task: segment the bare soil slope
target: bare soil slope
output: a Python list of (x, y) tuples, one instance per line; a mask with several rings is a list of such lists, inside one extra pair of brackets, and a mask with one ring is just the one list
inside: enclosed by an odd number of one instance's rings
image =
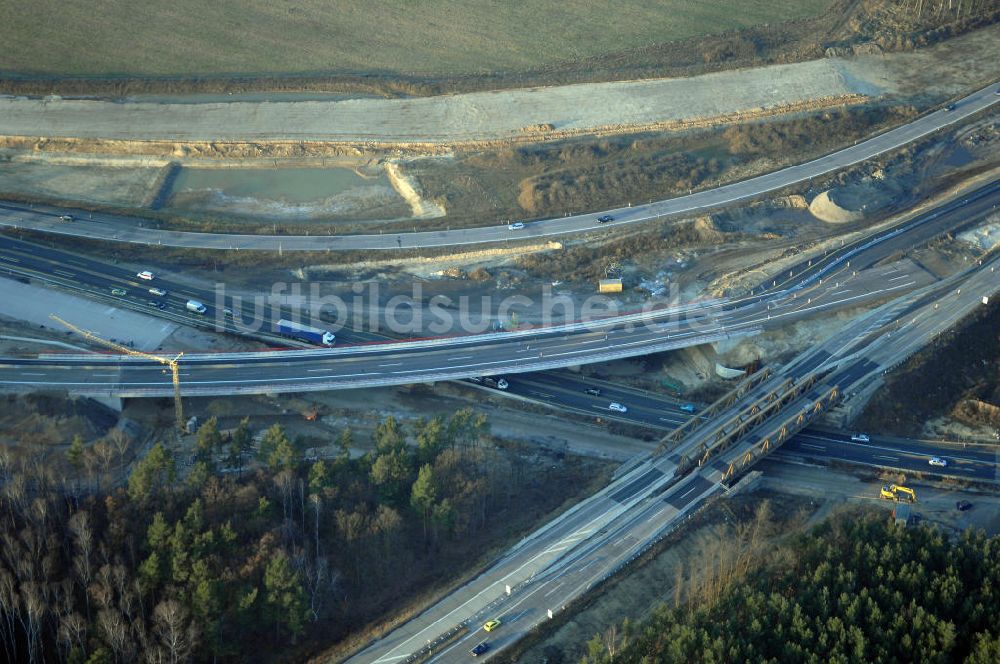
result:
[(991, 65), (1000, 59), (1000, 27), (993, 26), (914, 53), (831, 58), (706, 74), (694, 77), (588, 84), (483, 92), (410, 99), (352, 99), (333, 101), (174, 103), (129, 102), (121, 103), (79, 99), (0, 97), (0, 136), (57, 138), (68, 137), (116, 141), (154, 140), (213, 145), (217, 142), (317, 141), (347, 143), (362, 147), (399, 143), (429, 147), (526, 137), (529, 141), (576, 134), (708, 126), (722, 121), (739, 122), (783, 112), (808, 110), (841, 103), (855, 103), (888, 95), (944, 97), (991, 79), (995, 73)]
[(1000, 404), (1000, 304), (993, 301), (960, 328), (949, 333), (940, 341), (909, 360), (900, 371), (889, 376), (885, 387), (876, 394), (862, 415), (858, 424), (859, 429), (888, 432), (900, 435), (920, 435), (927, 420), (944, 416), (955, 416), (966, 421), (997, 425), (985, 412), (988, 408), (979, 407), (984, 413), (970, 412), (972, 401), (995, 406)]

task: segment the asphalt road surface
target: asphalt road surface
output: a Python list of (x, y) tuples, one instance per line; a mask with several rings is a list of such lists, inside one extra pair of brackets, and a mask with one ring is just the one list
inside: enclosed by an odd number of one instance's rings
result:
[[(850, 433), (821, 430), (805, 430), (782, 445), (778, 455), (804, 457), (827, 461), (840, 460), (852, 463), (973, 480), (1000, 481), (999, 448), (940, 441), (930, 441), (873, 436), (869, 442), (852, 441)], [(681, 409), (684, 405), (701, 406), (649, 392), (602, 381), (588, 379), (572, 372), (547, 372), (535, 374), (524, 374), (508, 377), (509, 387), (505, 393), (573, 412), (669, 431), (690, 419), (700, 417)], [(629, 408), (627, 414), (607, 412), (607, 405), (612, 400)], [(933, 456), (944, 459), (949, 463), (946, 468), (931, 467), (928, 462)], [(600, 395), (588, 394), (587, 390), (600, 390)]]
[[(260, 330), (248, 330), (219, 310), (220, 305), (240, 313), (242, 303), (254, 303), (254, 295), (227, 291), (220, 300), (215, 291), (171, 280), (158, 271), (155, 283), (142, 281), (130, 270), (86, 256), (0, 235), (0, 274), (20, 279), (27, 278), (77, 291), (103, 302), (166, 318), (174, 322), (253, 337), (262, 337), (271, 343), (282, 343), (274, 335), (277, 318), (291, 316), (291, 309), (252, 306), (254, 318), (260, 321)], [(759, 285), (753, 292), (762, 292), (804, 287), (830, 274), (833, 270), (849, 261), (853, 271), (870, 267), (896, 252), (902, 252), (943, 233), (974, 221), (993, 211), (1000, 202), (1000, 181), (995, 181), (968, 193), (961, 198), (939, 206), (903, 223), (844, 245), (825, 256), (803, 261), (791, 267), (787, 274)], [(374, 330), (339, 328), (331, 321), (328, 325), (338, 336), (338, 343), (385, 341), (387, 337)], [(190, 298), (205, 303), (208, 310), (204, 316), (186, 310), (185, 304)], [(148, 289), (155, 286), (168, 292), (166, 296), (152, 296)], [(125, 290), (125, 296), (112, 293), (115, 288)]]
[[(149, 282), (138, 278), (135, 271), (80, 254), (0, 235), (0, 277), (34, 281), (72, 291), (100, 302), (167, 319), (180, 324), (264, 340), (273, 345), (308, 346), (292, 340), (277, 338), (276, 325), (279, 318), (291, 318), (293, 314), (291, 307), (257, 306), (254, 302), (255, 295), (226, 289), (220, 294), (212, 290), (173, 280), (154, 269), (155, 279)], [(337, 330), (338, 341), (360, 343), (386, 340), (385, 336), (364, 331)], [(237, 325), (236, 318), (225, 313), (226, 308), (240, 313), (244, 306), (253, 313), (246, 316), (254, 319), (254, 330), (248, 325)], [(200, 315), (186, 309), (187, 300), (196, 300), (206, 305), (206, 314)], [(166, 295), (158, 296), (148, 292), (152, 287), (166, 291)], [(122, 290), (124, 294), (114, 294), (115, 289)], [(127, 330), (121, 335), (127, 338)]]
[[(219, 234), (172, 231), (146, 227), (156, 223), (137, 218), (82, 212), (45, 206), (29, 207), (8, 203), (0, 207), (0, 226), (18, 227), (85, 238), (150, 245), (210, 249), (288, 251), (369, 250), (397, 250), (527, 240), (610, 228), (681, 214), (689, 215), (747, 200), (859, 163), (900, 147), (988, 108), (1000, 101), (995, 83), (956, 102), (953, 110), (939, 110), (924, 115), (910, 123), (811, 161), (713, 189), (648, 204), (530, 222), (515, 231), (505, 224), (488, 227), (417, 232), (400, 234), (301, 236)], [(59, 216), (68, 213), (79, 218), (73, 222), (61, 222)], [(610, 214), (615, 220), (599, 225), (597, 217)]]
[[(726, 408), (691, 431), (675, 448), (640, 462), (592, 498), (587, 499), (526, 538), (472, 581), (355, 655), (349, 662), (384, 664), (404, 660), (431, 643), (441, 643), (429, 662), (462, 662), (476, 643), (487, 639), (492, 647), (486, 658), (527, 634), (530, 630), (623, 565), (658, 536), (676, 525), (706, 498), (721, 491), (726, 467), (736, 462), (786, 418), (812, 409), (814, 399), (836, 385), (845, 396), (859, 385), (892, 367), (977, 306), (976, 293), (1000, 290), (994, 273), (987, 266), (954, 278), (927, 293), (907, 296), (868, 313), (856, 327), (842, 329), (822, 345), (811, 349), (748, 392), (741, 401)], [(755, 427), (717, 458), (677, 481), (675, 460), (714, 441), (719, 422), (736, 421), (756, 399), (767, 399), (770, 391), (789, 377), (804, 377), (818, 370), (823, 378), (783, 408), (781, 413)], [(487, 637), (479, 627), (493, 617), (504, 623)], [(975, 457), (955, 455), (949, 460), (957, 465)], [(961, 282), (963, 294), (949, 290), (954, 282)]]
[[(224, 394), (342, 389), (541, 370), (640, 355), (759, 332), (815, 314), (895, 296), (919, 286), (926, 273), (910, 274), (895, 267), (882, 265), (858, 271), (859, 265), (875, 265), (886, 257), (990, 211), (1000, 194), (994, 182), (964, 198), (930, 211), (901, 226), (843, 247), (825, 258), (803, 266), (781, 285), (786, 288), (732, 302), (707, 302), (672, 311), (654, 312), (632, 321), (617, 318), (604, 323), (415, 342), (281, 353), (186, 356), (181, 374), (183, 394)], [(168, 378), (159, 365), (135, 359), (81, 357), (50, 359), (10, 358), (0, 361), (0, 385), (10, 390), (60, 386), (75, 393), (118, 396), (163, 396), (172, 393)], [(52, 269), (55, 262), (64, 263), (65, 279), (91, 279), (98, 289), (119, 284), (133, 289), (145, 287), (128, 272), (105, 276), (107, 268), (87, 258), (63, 255), (10, 240), (0, 246), (0, 261), (10, 270), (24, 269), (24, 260), (50, 261), (38, 269)], [(238, 313), (232, 324), (239, 329), (242, 323)], [(175, 308), (188, 293), (181, 291)], [(220, 318), (212, 309), (207, 317)]]
[[(181, 386), (184, 395), (272, 393), (380, 386), (542, 370), (653, 353), (756, 333), (767, 327), (777, 327), (823, 312), (862, 305), (908, 292), (917, 286), (921, 275), (895, 274), (904, 277), (887, 284), (885, 272), (889, 269), (881, 267), (853, 275), (849, 273), (794, 293), (751, 298), (739, 306), (711, 302), (685, 309), (657, 312), (637, 322), (620, 321), (584, 325), (573, 331), (522, 331), (435, 340), (378, 344), (317, 350), (292, 350), (256, 353), (190, 354), (181, 359)], [(26, 358), (0, 358), (0, 388), (12, 389), (62, 388), (77, 394), (105, 396), (169, 396), (174, 392), (168, 375), (158, 363), (132, 357), (60, 354)]]

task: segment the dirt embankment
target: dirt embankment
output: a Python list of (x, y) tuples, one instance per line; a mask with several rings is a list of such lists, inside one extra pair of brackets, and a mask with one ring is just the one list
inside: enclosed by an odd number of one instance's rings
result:
[(394, 160), (387, 160), (384, 165), (385, 171), (394, 189), (411, 207), (413, 217), (417, 219), (428, 219), (446, 216), (446, 209), (437, 202), (424, 198), (419, 185), (415, 179), (403, 173), (398, 162)]
[(973, 402), (982, 402), (988, 406), (1000, 406), (1000, 301), (993, 300), (960, 328), (942, 336), (936, 343), (913, 357), (898, 371), (888, 376), (885, 387), (876, 394), (858, 420), (858, 428), (907, 436), (920, 435), (928, 421), (935, 418), (952, 417), (974, 424), (987, 424), (992, 409), (970, 407)]
[[(749, 122), (787, 115), (860, 105), (870, 99), (863, 93), (845, 92), (730, 111), (719, 108), (718, 113), (659, 119), (648, 118), (650, 114), (684, 114), (679, 105), (672, 111), (651, 110), (642, 112), (631, 122), (607, 122), (611, 117), (583, 120), (584, 126), (571, 126), (546, 132), (532, 131), (529, 125), (506, 126), (502, 120), (498, 125), (477, 127), (458, 126), (451, 132), (432, 137), (426, 131), (425, 119), (415, 118), (415, 124), (397, 127), (379, 135), (365, 135), (371, 114), (365, 113), (355, 132), (315, 132), (309, 140), (288, 140), (276, 124), (268, 139), (245, 141), (236, 136), (231, 140), (215, 140), (208, 137), (221, 128), (203, 127), (204, 140), (180, 138), (188, 131), (153, 128), (137, 117), (119, 122), (135, 125), (131, 131), (112, 119), (106, 128), (87, 127), (92, 113), (106, 117), (105, 110), (97, 108), (75, 111), (76, 118), (58, 118), (49, 128), (38, 122), (37, 109), (19, 109), (17, 113), (24, 121), (13, 124), (0, 120), (0, 148), (40, 151), (142, 155), (170, 158), (292, 158), (358, 156), (368, 153), (392, 151), (412, 155), (443, 155), (455, 150), (490, 150), (545, 141), (557, 141), (585, 136), (604, 137), (651, 132), (675, 132)], [(583, 100), (576, 100), (551, 112), (577, 114), (576, 108)], [(238, 117), (225, 124), (246, 125)], [(13, 118), (13, 108), (8, 104), (8, 119)], [(0, 113), (4, 112), (5, 100), (0, 99)], [(305, 109), (294, 109), (303, 113), (313, 113)], [(295, 101), (286, 105), (293, 110)], [(738, 107), (738, 99), (731, 104)]]
[(54, 392), (39, 392), (25, 395), (0, 395), (0, 446), (17, 445), (28, 448), (49, 449), (66, 443), (77, 434), (89, 439), (103, 435), (117, 423), (117, 414), (89, 399), (77, 398), (67, 398), (65, 394)]

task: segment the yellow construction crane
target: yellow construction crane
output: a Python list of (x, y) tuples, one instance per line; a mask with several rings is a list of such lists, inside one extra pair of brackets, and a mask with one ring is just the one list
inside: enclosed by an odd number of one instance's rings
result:
[(169, 367), (173, 384), (176, 425), (179, 431), (184, 432), (186, 428), (184, 419), (180, 385), (179, 368), (179, 360), (183, 355), (183, 351), (171, 359), (132, 349), (122, 345), (102, 338), (91, 332), (78, 327), (62, 319), (54, 314), (50, 314), (50, 318), (87, 339), (134, 357), (138, 357), (158, 362)]

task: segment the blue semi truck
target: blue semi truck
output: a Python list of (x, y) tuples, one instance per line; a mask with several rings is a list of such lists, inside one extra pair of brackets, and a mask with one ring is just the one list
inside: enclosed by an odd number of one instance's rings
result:
[(335, 335), (329, 331), (313, 327), (300, 324), (289, 320), (282, 319), (277, 322), (277, 331), (282, 335), (319, 345), (332, 346), (335, 344)]

